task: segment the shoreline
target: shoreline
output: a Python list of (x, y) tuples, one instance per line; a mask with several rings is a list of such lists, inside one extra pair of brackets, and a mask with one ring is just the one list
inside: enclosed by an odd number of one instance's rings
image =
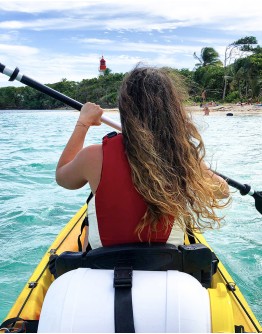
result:
[[(261, 114), (262, 116), (262, 106), (256, 105), (246, 105), (226, 104), (222, 104), (224, 105), (212, 106), (208, 106), (209, 110), (210, 111), (209, 116), (213, 114), (220, 115), (225, 115), (228, 113), (232, 113), (238, 115), (246, 115)], [(196, 106), (187, 106), (186, 104), (185, 108), (188, 112), (196, 114), (200, 114), (204, 115), (204, 107)]]
[[(209, 112), (208, 116), (212, 116), (212, 114), (217, 115), (225, 115), (228, 113), (233, 113), (233, 115), (262, 115), (262, 105), (245, 105), (227, 104), (223, 104), (215, 106), (208, 106)], [(200, 107), (200, 105), (186, 105), (185, 103), (184, 107), (187, 112), (191, 114), (204, 115), (204, 106)], [(46, 111), (62, 111), (68, 110), (67, 111), (79, 112), (79, 111), (69, 107), (60, 107), (62, 108), (48, 109)], [(105, 113), (119, 113), (118, 108), (103, 108)], [(44, 109), (25, 109), (28, 111), (45, 111)], [(0, 112), (9, 111), (13, 111), (13, 109), (0, 109)], [(20, 109), (16, 109), (19, 111)], [(25, 111), (25, 110), (21, 110), (21, 111)]]
[[(244, 105), (228, 104), (224, 104), (222, 105), (214, 106), (210, 106), (208, 107), (210, 111), (209, 116), (212, 116), (212, 114), (219, 115), (225, 115), (228, 113), (232, 113), (238, 115), (256, 115), (261, 114), (262, 116), (262, 106), (256, 105)], [(185, 110), (190, 113), (195, 114), (200, 114), (204, 115), (204, 107), (200, 107), (199, 105), (195, 106), (185, 105)], [(111, 108), (109, 109), (105, 108), (104, 111), (107, 112), (117, 113), (118, 112), (118, 108)]]

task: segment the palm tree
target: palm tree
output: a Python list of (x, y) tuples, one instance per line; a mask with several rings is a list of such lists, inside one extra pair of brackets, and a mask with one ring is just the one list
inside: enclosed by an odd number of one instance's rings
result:
[(199, 56), (196, 55), (196, 52), (194, 52), (194, 58), (198, 60), (200, 62), (194, 65), (197, 67), (204, 67), (210, 65), (216, 66), (217, 65), (222, 66), (222, 62), (219, 59), (219, 55), (217, 51), (214, 48), (210, 47), (205, 47), (201, 49), (201, 55)]

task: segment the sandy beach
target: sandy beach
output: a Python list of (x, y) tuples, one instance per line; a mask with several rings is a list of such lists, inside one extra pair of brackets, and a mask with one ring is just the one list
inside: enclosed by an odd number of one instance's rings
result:
[[(208, 106), (209, 110), (210, 111), (209, 116), (213, 116), (211, 115), (214, 114), (219, 115), (217, 114), (226, 115), (227, 113), (231, 113), (234, 115), (244, 115), (261, 114), (262, 116), (262, 106), (256, 105), (246, 105), (226, 104), (222, 104), (224, 105), (212, 106)], [(204, 115), (204, 108), (199, 106), (185, 106), (186, 110), (189, 112), (193, 113), (202, 114)]]
[[(212, 116), (212, 114), (219, 115), (225, 115), (228, 113), (233, 113), (233, 115), (244, 115), (261, 114), (262, 116), (262, 106), (256, 105), (244, 105), (228, 104), (224, 104), (222, 105), (214, 106), (210, 106), (208, 107), (210, 111), (209, 116)], [(200, 114), (204, 115), (203, 107), (198, 106), (200, 105), (194, 106), (190, 106), (186, 105), (185, 108), (188, 112), (193, 113)], [(104, 109), (104, 111), (109, 112), (118, 112), (118, 108), (114, 108), (110, 109)]]

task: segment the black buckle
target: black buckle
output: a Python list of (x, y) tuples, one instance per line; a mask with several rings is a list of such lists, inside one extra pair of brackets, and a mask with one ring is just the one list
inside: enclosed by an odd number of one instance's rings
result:
[(107, 138), (111, 138), (117, 135), (117, 133), (118, 132), (114, 131), (107, 134), (107, 135), (103, 137), (103, 139), (107, 137)]
[(114, 270), (114, 282), (113, 284), (114, 288), (131, 288), (132, 286), (132, 278), (133, 272), (132, 267), (115, 267)]

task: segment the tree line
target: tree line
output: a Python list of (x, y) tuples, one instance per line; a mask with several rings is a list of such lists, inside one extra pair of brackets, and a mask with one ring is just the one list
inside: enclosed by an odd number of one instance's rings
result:
[[(193, 55), (197, 62), (193, 70), (186, 69), (166, 68), (175, 80), (182, 80), (184, 85), (177, 85), (183, 88), (183, 93), (188, 102), (215, 101), (220, 103), (227, 102), (262, 102), (262, 48), (258, 45), (256, 37), (251, 36), (247, 36), (231, 43), (226, 47), (223, 62), (219, 58), (218, 52), (213, 47), (203, 47), (199, 56), (195, 52)], [(121, 83), (125, 75), (124, 73), (112, 73), (110, 69), (107, 69), (104, 76), (100, 76), (97, 78), (85, 79), (80, 82), (70, 81), (65, 78), (56, 83), (46, 85), (82, 103), (88, 101), (96, 103), (100, 105), (104, 108), (110, 108), (117, 107), (118, 91)], [(29, 87), (4, 87), (0, 89), (0, 109), (56, 109), (65, 107), (63, 103), (45, 95)]]

